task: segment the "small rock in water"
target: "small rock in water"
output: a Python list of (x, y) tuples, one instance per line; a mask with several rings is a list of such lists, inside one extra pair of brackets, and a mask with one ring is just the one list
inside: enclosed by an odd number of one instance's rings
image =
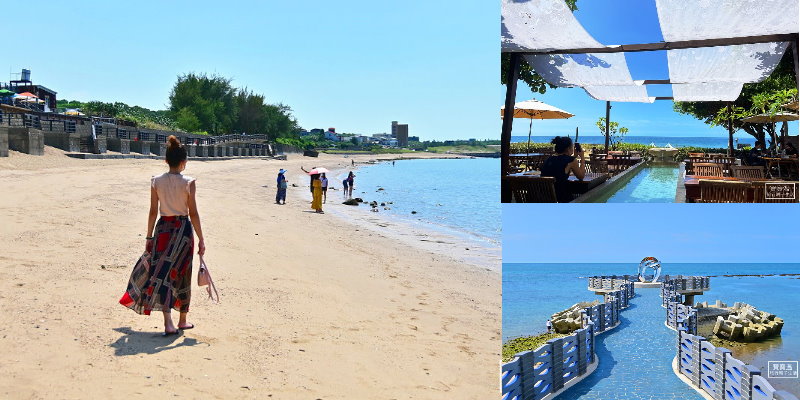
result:
[(380, 187), (376, 190), (379, 191), (381, 191), (386, 190), (384, 188)]
[(417, 214), (417, 212), (415, 211), (411, 211), (411, 214)]
[(380, 206), (386, 206), (386, 203), (382, 202), (381, 204), (380, 202)]

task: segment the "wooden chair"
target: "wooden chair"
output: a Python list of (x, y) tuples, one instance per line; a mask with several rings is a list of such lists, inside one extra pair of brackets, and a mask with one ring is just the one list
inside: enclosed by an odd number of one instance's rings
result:
[(535, 156), (530, 156), (526, 162), (526, 170), (530, 171), (535, 170), (540, 171), (542, 165), (546, 159), (550, 157), (549, 155), (537, 155)]
[(591, 172), (600, 173), (608, 173), (609, 171), (608, 162), (605, 154), (599, 153), (591, 153), (590, 158), (589, 165)]
[(701, 195), (698, 202), (707, 203), (744, 203), (748, 202), (748, 192), (751, 191), (751, 184), (747, 182), (727, 181), (701, 179), (699, 182)]
[(731, 169), (731, 176), (736, 178), (755, 179), (765, 179), (765, 171), (764, 167), (760, 166), (738, 166), (734, 165), (730, 167)]
[(723, 177), (723, 169), (720, 164), (712, 163), (693, 163), (692, 167), (693, 175), (704, 176)]
[(729, 177), (731, 173), (731, 167), (736, 164), (736, 158), (734, 157), (721, 156), (713, 159), (713, 162), (722, 165), (723, 173), (728, 174)]
[[(774, 182), (761, 181), (750, 183), (753, 191), (753, 202), (758, 203), (797, 203), (800, 196), (798, 193), (798, 182), (785, 181), (781, 182)], [(768, 200), (766, 186), (771, 183), (779, 183), (785, 185), (793, 185), (793, 191), (794, 199), (789, 198), (792, 193), (786, 193), (786, 198), (769, 198)], [(776, 196), (773, 194), (768, 197), (785, 197), (783, 196)]]
[(507, 176), (502, 178), (504, 179), (511, 193), (512, 202), (521, 203), (557, 203), (557, 198), (555, 188), (555, 178), (549, 177), (539, 177)]
[(691, 152), (687, 154), (690, 158), (705, 157), (705, 153), (691, 153)]
[(525, 170), (522, 166), (524, 162), (520, 159), (515, 157), (511, 157), (508, 159), (509, 167), (509, 172), (512, 173), (517, 173), (522, 172)]
[(609, 164), (613, 167), (613, 173), (618, 173), (625, 170), (630, 167), (631, 163), (631, 154), (611, 154), (612, 159)]

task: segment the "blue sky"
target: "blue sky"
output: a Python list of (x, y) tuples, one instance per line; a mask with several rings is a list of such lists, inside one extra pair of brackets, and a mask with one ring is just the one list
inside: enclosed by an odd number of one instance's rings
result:
[(9, 69), (31, 68), (33, 81), (56, 90), (59, 98), (86, 100), (119, 101), (155, 109), (164, 108), (177, 75), (188, 72), (208, 72), (234, 78), (234, 83), (264, 94), (270, 102), (281, 102), (290, 105), (304, 128), (336, 127), (338, 131), (368, 134), (389, 131), (392, 119), (410, 124), (409, 133), (426, 139), (467, 138), (499, 138), (500, 124), (497, 113), (502, 100), (496, 95), (499, 82), (499, 2), (476, 0), (449, 2), (302, 1), (290, 2), (237, 1), (224, 3), (198, 0), (166, 2), (147, 0), (134, 2), (100, 1), (51, 2), (35, 8), (35, 22), (24, 18), (5, 18), (3, 29), (15, 38), (4, 42), (0, 81), (7, 81)]
[(584, 263), (635, 262), (648, 255), (655, 256), (663, 262), (764, 262), (800, 262), (797, 249), (800, 238), (796, 222), (800, 217), (800, 208), (790, 204), (606, 204), (601, 206), (589, 204), (557, 205), (503, 204), (502, 214), (503, 224), (502, 242), (503, 262), (548, 263)]
[[(577, 0), (578, 11), (574, 14), (590, 35), (605, 45), (663, 42), (654, 0)], [(720, 127), (712, 128), (691, 116), (680, 114), (672, 110), (673, 101), (658, 100), (652, 104), (612, 102), (611, 119), (630, 129), (628, 136), (698, 136), (727, 138), (727, 129)], [(582, 88), (561, 88), (548, 91), (545, 95), (533, 94), (524, 82), (520, 82), (517, 94), (517, 101), (535, 98), (576, 115), (572, 118), (564, 120), (533, 121), (533, 136), (574, 134), (576, 126), (580, 128), (581, 135), (601, 135), (600, 131), (595, 124), (598, 118), (605, 116), (605, 102), (592, 99)], [(626, 57), (633, 79), (669, 79), (665, 50), (653, 52), (627, 53)], [(670, 85), (647, 85), (650, 96), (671, 96)], [(528, 136), (528, 119), (514, 123), (513, 136)], [(798, 122), (790, 122), (790, 135), (798, 135)], [(742, 131), (734, 137), (752, 137)], [(505, 90), (503, 86), (501, 98), (505, 99)]]

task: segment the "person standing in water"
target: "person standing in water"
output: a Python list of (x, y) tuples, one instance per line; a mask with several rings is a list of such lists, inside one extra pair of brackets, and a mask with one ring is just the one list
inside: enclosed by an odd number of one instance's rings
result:
[(323, 203), (326, 203), (327, 198), (328, 180), (325, 173), (322, 173), (320, 176), (321, 185), (323, 198)]
[(312, 195), (312, 199), (311, 208), (315, 210), (315, 212), (320, 213), (325, 213), (322, 209), (322, 186), (320, 178), (320, 174), (312, 174), (311, 177)]
[(280, 168), (277, 178), (277, 185), (276, 204), (285, 204), (286, 200), (286, 193), (288, 186), (288, 182), (286, 178), (285, 179), (285, 174), (286, 170)]
[(343, 195), (347, 200), (348, 196), (348, 190), (349, 184), (347, 178), (346, 178), (342, 181), (343, 189)]
[[(198, 254), (202, 257), (205, 251), (204, 239), (195, 197), (196, 191), (195, 179), (181, 174), (187, 164), (187, 152), (174, 135), (168, 137), (168, 146), (166, 152), (166, 161), (170, 170), (151, 179), (150, 209), (147, 222), (146, 243), (146, 253), (135, 266), (131, 274), (126, 291), (119, 302), (139, 314), (150, 315), (151, 311), (162, 311), (164, 318), (164, 336), (176, 334), (181, 330), (191, 329), (195, 326), (186, 321), (191, 297), (191, 284), (194, 243), (193, 229), (198, 237)], [(173, 322), (171, 315), (173, 309), (180, 313), (177, 327)], [(160, 217), (156, 224), (156, 217), (160, 213)]]
[(349, 188), (347, 189), (349, 190), (348, 194), (349, 198), (352, 198), (352, 194), (354, 187), (354, 180), (355, 174), (351, 171), (350, 171), (347, 178)]

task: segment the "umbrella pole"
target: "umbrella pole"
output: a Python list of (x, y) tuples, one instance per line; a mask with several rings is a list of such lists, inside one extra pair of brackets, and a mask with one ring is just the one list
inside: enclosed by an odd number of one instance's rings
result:
[(527, 157), (530, 153), (531, 140), (532, 130), (532, 124), (533, 118), (530, 119), (529, 128), (528, 141), (526, 149), (526, 155)]
[(732, 106), (730, 102), (728, 105), (729, 121), (728, 132), (729, 130), (728, 157), (732, 157), (734, 153), (733, 146), (733, 121)]
[(605, 153), (608, 154), (610, 141), (610, 111), (611, 107), (610, 105), (610, 101), (606, 101), (606, 113), (605, 140)]
[[(513, 123), (515, 101), (521, 60), (521, 55), (513, 52), (510, 56), (510, 62), (508, 67), (507, 82), (507, 89), (506, 93), (504, 115), (501, 134), (501, 153), (502, 175), (503, 177), (509, 174), (509, 161), (511, 134)], [(511, 194), (504, 179), (501, 179), (501, 202), (511, 202)]]

